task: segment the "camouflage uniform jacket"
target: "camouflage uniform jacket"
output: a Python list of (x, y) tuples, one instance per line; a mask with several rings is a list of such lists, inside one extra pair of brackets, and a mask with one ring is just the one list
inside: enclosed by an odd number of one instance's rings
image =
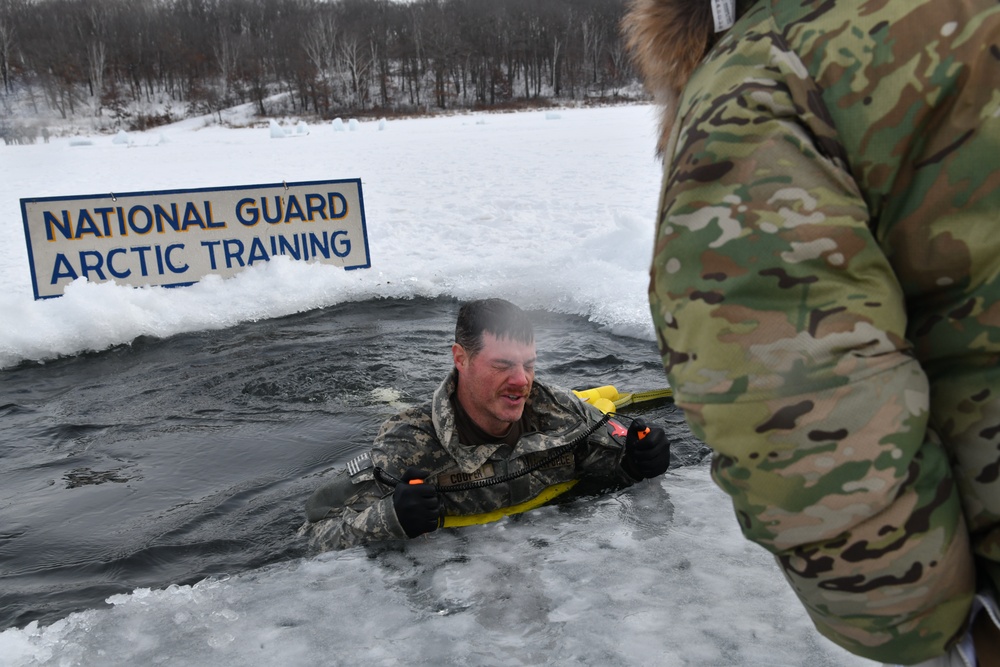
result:
[(1000, 56), (1000, 7), (995, 0), (767, 0), (738, 3), (736, 25), (715, 36), (708, 1), (635, 0), (625, 25), (638, 67), (665, 107), (660, 145), (665, 164), (650, 284), (651, 310), (668, 378), (694, 432), (714, 449), (712, 477), (731, 496), (743, 534), (771, 551), (820, 631), (848, 650), (875, 660), (908, 664), (940, 654), (962, 634), (977, 579), (997, 585), (1000, 561)]
[[(456, 389), (456, 372), (451, 373), (427, 404), (404, 411), (384, 422), (369, 453), (371, 464), (398, 479), (409, 466), (429, 472), (428, 481), (438, 484), (444, 516), (464, 516), (491, 512), (530, 501), (552, 485), (588, 477), (604, 478), (611, 484), (629, 484), (634, 481), (621, 469), (625, 428), (611, 424), (601, 426), (572, 451), (531, 473), (507, 482), (466, 491), (447, 492), (448, 487), (475, 480), (483, 480), (521, 470), (546, 458), (552, 451), (583, 436), (603, 415), (568, 391), (535, 382), (528, 400), (531, 406), (532, 423), (513, 448), (502, 443), (468, 447), (459, 441), (450, 398)], [(407, 539), (393, 508), (392, 488), (375, 480), (371, 465), (354, 463), (314, 494), (307, 504), (307, 517), (314, 522), (308, 529), (311, 545), (321, 549), (337, 549), (377, 540)]]

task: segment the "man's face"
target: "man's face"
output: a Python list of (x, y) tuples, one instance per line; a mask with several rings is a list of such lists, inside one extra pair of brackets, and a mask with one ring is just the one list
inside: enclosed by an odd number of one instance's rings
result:
[(464, 348), (456, 343), (452, 347), (455, 364), (459, 374), (458, 399), (472, 420), (489, 434), (500, 437), (507, 433), (511, 425), (520, 419), (533, 382), (536, 353), (534, 342), (526, 344), (507, 338), (497, 339), (492, 333), (483, 332), (483, 348), (471, 358)]

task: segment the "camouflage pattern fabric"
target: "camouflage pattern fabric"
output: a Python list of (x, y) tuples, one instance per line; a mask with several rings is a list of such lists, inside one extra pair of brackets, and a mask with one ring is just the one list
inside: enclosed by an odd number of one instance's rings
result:
[[(522, 435), (514, 448), (502, 443), (470, 447), (459, 442), (453, 409), (449, 400), (456, 390), (456, 371), (452, 371), (428, 404), (407, 410), (385, 421), (371, 448), (372, 463), (397, 479), (412, 465), (429, 473), (427, 480), (443, 488), (474, 480), (485, 479), (517, 471), (544, 459), (552, 450), (573, 442), (604, 416), (599, 411), (580, 401), (572, 392), (534, 382), (528, 401), (532, 409), (533, 427)], [(626, 485), (634, 482), (621, 468), (625, 430), (617, 434), (602, 426), (572, 453), (515, 480), (478, 489), (439, 493), (445, 516), (460, 516), (484, 513), (530, 501), (553, 484), (589, 477), (606, 478), (610, 484)], [(374, 541), (408, 539), (392, 508), (392, 488), (373, 479), (370, 470), (356, 485), (343, 473), (316, 492), (308, 504), (311, 520), (305, 529), (312, 547), (325, 550), (338, 549)]]
[(752, 5), (712, 48), (683, 89), (669, 135), (650, 286), (651, 309), (668, 378), (695, 434), (714, 449), (712, 477), (731, 498), (744, 535), (772, 552), (821, 633), (854, 653), (879, 661), (910, 664), (941, 654), (962, 635), (975, 585), (1000, 584), (1000, 148), (1000, 5), (994, 0), (764, 0)]

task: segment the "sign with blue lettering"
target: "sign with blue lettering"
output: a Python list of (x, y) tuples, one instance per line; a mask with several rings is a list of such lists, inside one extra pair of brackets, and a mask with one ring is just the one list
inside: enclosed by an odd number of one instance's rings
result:
[(371, 267), (360, 179), (336, 180), (197, 189), (20, 199), (35, 299), (61, 296), (66, 285), (80, 277), (95, 282), (113, 281), (130, 285), (182, 286), (191, 284), (212, 273), (227, 277), (245, 268), (281, 255), (297, 260), (334, 264), (349, 270)]

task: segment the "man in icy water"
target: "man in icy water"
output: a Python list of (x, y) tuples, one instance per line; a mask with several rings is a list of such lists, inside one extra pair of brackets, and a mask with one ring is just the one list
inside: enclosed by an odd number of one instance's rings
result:
[(580, 400), (570, 391), (534, 382), (536, 355), (533, 328), (524, 310), (501, 298), (467, 302), (459, 311), (452, 353), (455, 366), (428, 403), (402, 412), (383, 423), (370, 451), (354, 459), (330, 482), (318, 489), (306, 503), (311, 545), (324, 549), (337, 549), (374, 541), (412, 538), (442, 527), (482, 523), (542, 505), (585, 480), (588, 488), (624, 486), (665, 473), (669, 463), (669, 442), (662, 428), (645, 426), (638, 418), (627, 427)]

